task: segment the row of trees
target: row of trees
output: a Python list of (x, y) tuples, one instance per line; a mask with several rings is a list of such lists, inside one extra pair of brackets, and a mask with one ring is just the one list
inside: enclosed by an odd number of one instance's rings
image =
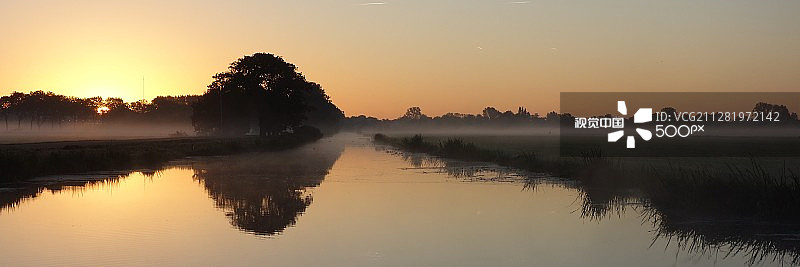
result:
[[(544, 117), (537, 113), (531, 114), (523, 107), (519, 107), (517, 112), (515, 113), (510, 110), (502, 112), (493, 107), (487, 107), (479, 114), (447, 113), (441, 116), (431, 117), (425, 115), (419, 107), (410, 107), (404, 115), (394, 120), (395, 121), (455, 120), (474, 121), (488, 121), (492, 120), (501, 121), (516, 121), (520, 122), (543, 121), (556, 121), (560, 118), (565, 117), (572, 117), (570, 113), (560, 114), (554, 111), (547, 113)], [(787, 121), (799, 120), (797, 113), (791, 112), (785, 105), (773, 104), (762, 102), (757, 102), (752, 110), (753, 112), (776, 113), (782, 118)], [(671, 114), (678, 112), (674, 107), (664, 107), (659, 111)], [(612, 117), (612, 114), (606, 114), (598, 117)], [(362, 115), (357, 117), (350, 118), (368, 118)], [(387, 122), (393, 120), (383, 120)]]
[(9, 95), (0, 97), (0, 117), (3, 121), (6, 130), (24, 128), (23, 121), (30, 129), (48, 124), (52, 126), (58, 125), (80, 123), (116, 122), (123, 123), (138, 122), (159, 123), (188, 122), (192, 112), (192, 105), (197, 102), (198, 96), (160, 96), (148, 102), (143, 100), (127, 103), (120, 98), (108, 98), (96, 97), (82, 98), (60, 95), (50, 92), (38, 91), (28, 93), (14, 92)]
[(541, 117), (538, 113), (530, 114), (525, 107), (519, 107), (517, 112), (515, 113), (509, 110), (502, 112), (493, 107), (487, 107), (479, 114), (447, 113), (441, 116), (434, 117), (430, 117), (424, 114), (419, 107), (412, 107), (407, 110), (405, 114), (396, 120), (404, 120), (408, 121), (421, 120), (446, 120), (450, 119), (483, 120), (504, 120), (511, 121), (515, 120), (520, 121), (528, 121), (542, 119), (547, 119), (547, 117), (551, 117), (551, 119), (557, 119), (557, 113), (553, 111), (547, 114), (546, 117)]
[[(507, 111), (502, 112), (493, 107), (487, 107), (477, 114), (449, 113), (433, 117), (424, 114), (420, 107), (410, 107), (403, 116), (395, 119), (379, 119), (363, 115), (348, 117), (345, 127), (352, 130), (375, 129), (393, 129), (403, 128), (407, 129), (431, 127), (487, 127), (502, 128), (544, 126), (555, 126), (561, 123), (571, 124), (575, 117), (568, 113), (562, 114), (552, 111), (543, 116), (537, 113), (532, 114), (523, 107), (519, 107), (517, 112)], [(783, 105), (760, 102), (753, 106), (752, 112), (763, 112), (778, 113), (782, 123), (798, 121), (798, 115)], [(671, 107), (665, 107), (659, 111), (671, 114), (678, 111)], [(613, 117), (612, 114), (596, 115), (595, 117)]]
[(261, 135), (270, 135), (290, 132), (302, 125), (309, 125), (329, 131), (338, 130), (338, 124), (344, 117), (343, 112), (332, 103), (320, 85), (306, 80), (295, 66), (272, 54), (258, 53), (240, 59), (232, 63), (226, 72), (216, 74), (206, 93), (200, 96), (157, 97), (150, 102), (142, 101), (127, 103), (119, 98), (104, 98), (99, 97), (81, 98), (58, 95), (51, 92), (37, 91), (26, 94), (17, 92), (0, 98), (0, 115), (9, 129), (9, 120), (17, 120), (17, 128), (22, 128), (22, 121), (28, 121), (32, 130), (34, 125), (97, 122), (150, 123), (168, 122), (181, 123), (191, 122), (197, 132), (203, 134), (221, 134), (240, 135), (256, 131)]
[(448, 113), (438, 116), (431, 117), (423, 113), (420, 107), (410, 107), (403, 116), (395, 119), (379, 119), (363, 115), (350, 117), (346, 120), (345, 127), (351, 130), (374, 130), (378, 129), (385, 130), (401, 130), (405, 129), (410, 130), (417, 128), (446, 128), (450, 127), (463, 128), (521, 128), (532, 127), (534, 124), (539, 125), (557, 125), (559, 121), (560, 115), (554, 111), (550, 112), (543, 116), (537, 113), (530, 114), (525, 107), (519, 107), (516, 113), (510, 110), (502, 112), (493, 107), (486, 107), (479, 114)]

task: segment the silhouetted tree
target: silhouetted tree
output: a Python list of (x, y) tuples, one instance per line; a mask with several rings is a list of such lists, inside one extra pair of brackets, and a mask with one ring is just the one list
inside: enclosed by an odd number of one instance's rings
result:
[(426, 115), (422, 113), (421, 108), (417, 107), (409, 107), (406, 112), (401, 118), (401, 119), (412, 120), (419, 120), (427, 117)]
[(149, 109), (153, 106), (144, 100), (138, 100), (140, 101), (133, 102), (128, 104), (129, 109), (135, 113), (146, 113), (151, 110)]
[(447, 113), (441, 116), (442, 119), (451, 120), (458, 119), (462, 119), (467, 117), (467, 114), (455, 113), (449, 112), (451, 113)]
[(2, 116), (4, 120), (6, 130), (8, 130), (8, 120), (10, 116), (11, 112), (12, 101), (10, 96), (2, 96), (4, 97), (0, 97), (0, 116)]
[(332, 103), (328, 95), (325, 93), (323, 88), (318, 84), (310, 81), (308, 85), (308, 90), (300, 91), (305, 94), (303, 98), (310, 109), (306, 116), (307, 118), (305, 124), (321, 129), (324, 132), (334, 132), (339, 130), (340, 123), (344, 118), (344, 112), (342, 111)]
[(557, 121), (559, 118), (560, 117), (558, 113), (554, 111), (550, 111), (552, 112), (547, 113), (546, 118), (546, 120), (551, 121)]
[(192, 114), (192, 105), (198, 101), (199, 96), (160, 96), (153, 99), (151, 103), (146, 107), (147, 120), (154, 122), (161, 122), (190, 121)]
[(198, 100), (193, 106), (193, 111), (191, 117), (192, 124), (197, 132), (206, 133), (216, 130), (221, 130), (222, 126), (221, 111), (221, 90), (209, 86), (209, 90), (201, 97)]
[(499, 118), (502, 114), (502, 113), (493, 107), (486, 107), (482, 112), (482, 116), (486, 118), (493, 119)]
[[(752, 111), (755, 112), (774, 113), (778, 113), (779, 115), (778, 119), (785, 122), (791, 120), (792, 120), (792, 115), (786, 106), (784, 105), (768, 104), (770, 103), (758, 102), (754, 107)], [(796, 114), (795, 117), (796, 120)]]
[(309, 118), (309, 112), (319, 112), (312, 114), (322, 119), (335, 117), (341, 119), (344, 114), (330, 102), (328, 97), (318, 84), (307, 81), (303, 75), (297, 71), (295, 66), (272, 54), (258, 53), (238, 59), (230, 65), (227, 72), (216, 74), (207, 91), (194, 107), (193, 124), (198, 132), (208, 132), (216, 129), (229, 134), (242, 134), (251, 130), (253, 124), (257, 125), (260, 135), (276, 134), (299, 127), (305, 119)]
[(522, 118), (530, 118), (531, 116), (531, 114), (523, 107), (519, 107), (516, 116)]

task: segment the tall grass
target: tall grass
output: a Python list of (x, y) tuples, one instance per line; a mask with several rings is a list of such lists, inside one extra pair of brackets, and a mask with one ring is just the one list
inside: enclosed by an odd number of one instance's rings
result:
[[(544, 172), (576, 181), (561, 185), (577, 189), (580, 193), (580, 212), (583, 217), (594, 220), (621, 213), (633, 202), (642, 213), (643, 220), (651, 222), (656, 227), (653, 242), (662, 238), (677, 242), (678, 247), (691, 253), (722, 258), (743, 253), (749, 265), (769, 261), (792, 265), (800, 263), (800, 196), (800, 171), (786, 164), (778, 170), (765, 168), (765, 163), (753, 158), (748, 165), (728, 165), (724, 167), (709, 167), (693, 168), (671, 164), (657, 165), (632, 164), (621, 159), (606, 157), (601, 150), (588, 150), (575, 158), (561, 158), (555, 161), (542, 159), (533, 152), (521, 152), (514, 154), (483, 149), (459, 139), (448, 139), (437, 144), (425, 142), (420, 135), (405, 139), (376, 135), (374, 141), (391, 145), (406, 150), (411, 146), (417, 151), (454, 159), (487, 161), (531, 171)], [(525, 184), (529, 188), (536, 188), (537, 179)]]
[(681, 210), (683, 214), (695, 213), (704, 215), (735, 216), (800, 221), (800, 190), (800, 172), (786, 166), (777, 173), (771, 172), (755, 159), (746, 167), (730, 165), (726, 168), (689, 168), (673, 165), (667, 167), (642, 166), (626, 163), (623, 159), (606, 157), (601, 150), (592, 149), (585, 151), (577, 158), (542, 159), (534, 152), (524, 152), (512, 153), (481, 148), (457, 138), (450, 138), (435, 144), (428, 142), (420, 135), (404, 138), (396, 138), (378, 134), (373, 137), (376, 142), (387, 144), (412, 152), (423, 152), (436, 156), (468, 161), (484, 161), (534, 172), (547, 173), (557, 176), (576, 180), (584, 198), (583, 213), (590, 217), (601, 217), (608, 211), (619, 211), (627, 202), (646, 202), (663, 210)]
[(769, 172), (758, 160), (752, 159), (749, 166), (745, 167), (728, 165), (727, 169), (685, 169), (674, 166), (651, 170), (651, 175), (657, 178), (646, 184), (648, 195), (654, 205), (661, 210), (680, 210), (684, 217), (694, 216), (703, 216), (730, 217), (745, 214), (773, 220), (790, 221), (800, 221), (800, 215), (796, 211), (800, 210), (800, 176), (797, 175), (797, 171), (785, 166), (777, 172)]

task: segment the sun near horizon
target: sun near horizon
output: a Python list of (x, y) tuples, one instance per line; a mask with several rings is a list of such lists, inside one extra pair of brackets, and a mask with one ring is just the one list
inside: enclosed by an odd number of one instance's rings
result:
[(0, 3), (0, 31), (6, 38), (0, 44), (0, 94), (41, 90), (81, 97), (120, 97), (129, 102), (161, 95), (201, 94), (212, 80), (211, 76), (224, 70), (235, 59), (258, 52), (273, 53), (296, 65), (309, 80), (321, 83), (333, 101), (349, 116), (364, 114), (381, 118), (397, 118), (410, 106), (420, 106), (425, 114), (438, 115), (448, 112), (477, 113), (485, 106), (514, 110), (521, 105), (539, 114), (558, 109), (558, 93), (564, 91), (794, 91), (800, 83), (800, 49), (799, 17), (800, 1), (743, 2), (711, 1), (628, 2), (624, 1), (393, 1), (284, 1), (221, 3), (213, 1), (148, 1), (126, 2), (90, 1), (26, 1)]

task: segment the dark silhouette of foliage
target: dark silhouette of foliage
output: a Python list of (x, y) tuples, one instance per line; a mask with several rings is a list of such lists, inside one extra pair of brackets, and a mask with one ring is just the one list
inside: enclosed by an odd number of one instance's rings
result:
[(754, 107), (752, 111), (754, 112), (775, 113), (779, 114), (778, 119), (785, 122), (791, 120), (797, 120), (797, 113), (791, 113), (785, 105), (769, 104), (770, 103), (758, 102)]
[(482, 115), (487, 118), (492, 119), (500, 118), (503, 114), (499, 111), (493, 107), (487, 107), (482, 111)]
[(439, 116), (431, 117), (423, 113), (419, 107), (409, 107), (404, 115), (396, 119), (379, 119), (363, 115), (348, 117), (344, 124), (344, 128), (357, 131), (366, 130), (394, 130), (415, 129), (419, 130), (424, 128), (434, 130), (452, 128), (476, 128), (480, 129), (497, 128), (503, 129), (514, 128), (523, 128), (539, 126), (557, 126), (562, 115), (555, 112), (548, 113), (548, 118), (541, 118), (538, 113), (532, 114), (524, 107), (518, 107), (517, 112), (508, 111), (502, 112), (493, 107), (487, 107), (480, 114), (448, 113)]
[(417, 107), (410, 107), (406, 112), (401, 118), (401, 119), (410, 120), (419, 120), (424, 118), (428, 118), (429, 117), (422, 113), (421, 108)]
[(281, 57), (265, 53), (257, 53), (239, 59), (231, 64), (226, 72), (216, 74), (207, 91), (194, 107), (193, 124), (198, 132), (205, 133), (216, 131), (227, 134), (238, 135), (248, 133), (255, 127), (261, 136), (277, 134), (293, 130), (305, 121), (320, 123), (334, 123), (343, 118), (343, 113), (332, 104), (320, 85), (306, 80), (293, 64), (284, 61)]
[[(203, 160), (194, 163), (194, 179), (201, 181), (207, 192), (218, 208), (223, 209), (231, 224), (244, 231), (257, 235), (268, 236), (278, 234), (295, 224), (298, 219), (313, 202), (313, 198), (309, 189), (318, 186), (341, 154), (344, 148), (339, 142), (318, 143), (314, 146), (273, 153), (252, 154)], [(315, 129), (308, 126), (300, 126), (297, 131), (306, 131), (300, 129)]]
[(324, 132), (328, 133), (337, 132), (340, 128), (340, 123), (344, 118), (344, 112), (337, 107), (331, 102), (329, 97), (320, 85), (316, 83), (310, 82), (308, 86), (308, 90), (300, 91), (305, 94), (304, 98), (310, 109), (306, 115), (307, 118), (304, 124), (310, 126), (320, 129)]
[(136, 122), (140, 123), (163, 122), (181, 123), (188, 122), (191, 114), (191, 105), (196, 102), (197, 96), (160, 96), (149, 102), (142, 100), (126, 104), (121, 98), (104, 98), (99, 97), (81, 98), (59, 95), (49, 92), (35, 91), (28, 93), (14, 92), (7, 96), (0, 97), (0, 116), (3, 120), (6, 131), (11, 129), (9, 121), (17, 120), (16, 129), (23, 129), (22, 121), (28, 121), (28, 129), (39, 128), (49, 124), (52, 128), (57, 125), (83, 123), (125, 123)]
[(530, 118), (531, 116), (531, 114), (523, 107), (519, 107), (516, 116), (522, 118)]

